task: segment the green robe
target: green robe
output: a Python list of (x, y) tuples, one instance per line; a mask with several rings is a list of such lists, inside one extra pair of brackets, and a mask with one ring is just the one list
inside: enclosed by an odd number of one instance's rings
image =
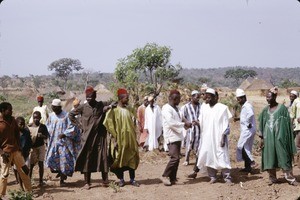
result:
[(139, 156), (138, 145), (136, 137), (136, 130), (134, 122), (134, 114), (127, 108), (118, 107), (115, 108), (108, 111), (106, 115), (105, 119), (103, 123), (109, 133), (111, 134), (112, 138), (110, 147), (109, 156), (112, 160), (111, 170), (112, 169), (120, 168), (124, 167), (128, 167), (132, 169), (137, 169), (139, 162)]
[(291, 123), (288, 111), (286, 107), (279, 103), (277, 108), (272, 114), (269, 110), (269, 106), (265, 107), (259, 117), (259, 129), (264, 139), (264, 146), (262, 152), (262, 170), (281, 168), (284, 170), (292, 170), (292, 163), (293, 155), (296, 151), (293, 135), (291, 127)]

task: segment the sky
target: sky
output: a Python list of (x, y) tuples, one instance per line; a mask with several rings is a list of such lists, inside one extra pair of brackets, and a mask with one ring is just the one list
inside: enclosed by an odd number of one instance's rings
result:
[(113, 72), (119, 59), (131, 54), (134, 49), (142, 47), (148, 43), (156, 43), (162, 46), (169, 46), (172, 50), (171, 63), (174, 65), (180, 63), (183, 68), (208, 68), (238, 66), (273, 67), (300, 67), (300, 3), (296, 0), (139, 0), (4, 0), (0, 5), (0, 75), (16, 75), (23, 76), (52, 74), (48, 69), (50, 63), (61, 58), (71, 58), (80, 60), (85, 70), (107, 72)]

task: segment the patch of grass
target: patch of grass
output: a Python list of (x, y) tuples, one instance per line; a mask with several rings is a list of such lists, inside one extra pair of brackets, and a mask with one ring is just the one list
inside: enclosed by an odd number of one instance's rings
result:
[(109, 184), (109, 188), (112, 188), (114, 193), (120, 192), (121, 191), (119, 186), (115, 181), (111, 181)]
[(23, 190), (10, 190), (8, 191), (9, 199), (12, 200), (31, 200), (33, 199), (32, 194), (32, 193), (21, 191)]

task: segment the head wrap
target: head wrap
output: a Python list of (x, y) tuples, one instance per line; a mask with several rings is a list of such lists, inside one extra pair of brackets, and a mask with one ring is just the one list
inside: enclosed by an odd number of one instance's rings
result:
[(59, 99), (53, 99), (52, 104), (50, 105), (55, 106), (61, 106), (61, 100)]
[(236, 91), (236, 97), (241, 97), (246, 95), (244, 91), (244, 90), (238, 88)]
[(178, 90), (174, 89), (172, 90), (171, 90), (169, 94), (170, 96), (174, 94), (176, 94), (180, 95), (180, 92)]
[(194, 89), (191, 93), (192, 96), (196, 94), (199, 94), (199, 91), (195, 90)]
[(293, 89), (290, 93), (290, 94), (294, 94), (294, 95), (298, 96), (298, 92), (294, 90)]
[(92, 86), (87, 86), (85, 90), (85, 94), (88, 95), (92, 94), (92, 93), (96, 92)]
[(43, 101), (44, 97), (43, 99), (43, 96), (39, 95), (37, 98), (38, 103), (39, 101)]
[(128, 94), (127, 90), (123, 88), (121, 88), (117, 90), (117, 94), (118, 96), (124, 94)]
[(206, 90), (206, 94), (207, 93), (211, 94), (216, 95), (216, 91), (215, 90), (211, 88), (207, 88)]
[(276, 86), (272, 88), (269, 90), (269, 91), (274, 94), (277, 95), (278, 91), (278, 87)]

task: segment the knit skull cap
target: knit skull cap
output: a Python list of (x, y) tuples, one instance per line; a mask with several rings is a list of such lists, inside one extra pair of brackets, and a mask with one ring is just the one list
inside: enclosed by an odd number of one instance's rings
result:
[(92, 86), (87, 86), (85, 90), (85, 94), (88, 95), (92, 94), (92, 93), (96, 92)]
[(207, 93), (211, 94), (216, 95), (216, 94), (215, 90), (211, 88), (207, 88), (206, 90), (206, 94)]
[(180, 95), (180, 92), (178, 90), (174, 89), (170, 91), (169, 95), (177, 94)]
[(153, 96), (149, 96), (148, 99), (148, 101), (151, 101), (155, 98)]
[(246, 95), (244, 91), (244, 90), (238, 88), (236, 91), (236, 97), (241, 97)]
[(145, 95), (144, 100), (148, 100), (148, 96), (146, 96)]
[(55, 106), (61, 106), (61, 100), (59, 99), (53, 99), (52, 102), (52, 104), (50, 105)]
[(290, 94), (294, 94), (294, 95), (298, 96), (298, 92), (294, 90), (293, 89), (290, 93)]
[(124, 94), (128, 94), (127, 90), (123, 88), (121, 88), (117, 90), (117, 94), (118, 96)]
[(191, 93), (192, 96), (196, 94), (199, 94), (199, 91), (195, 90), (194, 89)]
[(43, 96), (39, 95), (37, 98), (38, 103), (39, 101), (43, 101), (44, 97), (43, 99)]

